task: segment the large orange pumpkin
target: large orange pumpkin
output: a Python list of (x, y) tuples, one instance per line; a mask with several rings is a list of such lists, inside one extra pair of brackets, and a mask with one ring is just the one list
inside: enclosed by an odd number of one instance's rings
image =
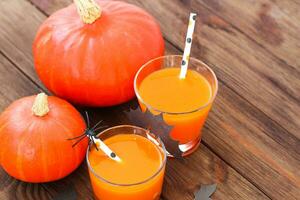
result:
[(41, 25), (34, 41), (33, 48), (35, 67), (38, 75), (47, 88), (58, 96), (77, 104), (88, 106), (110, 106), (122, 103), (134, 97), (133, 82), (135, 74), (144, 63), (153, 58), (163, 55), (164, 51), (164, 41), (159, 26), (152, 16), (140, 8), (127, 3), (115, 1), (97, 1), (98, 5), (91, 0), (75, 0), (78, 9), (80, 14), (77, 12), (75, 4), (58, 11), (52, 15)]
[(84, 133), (86, 126), (84, 121), (79, 112), (70, 104), (64, 100), (52, 96), (48, 97), (42, 93), (37, 96), (31, 96), (22, 98), (12, 103), (0, 116), (0, 164), (6, 172), (17, 179), (24, 181), (37, 183), (57, 180), (66, 176), (76, 169), (84, 159), (88, 143), (86, 139), (72, 147), (73, 141), (67, 140)]

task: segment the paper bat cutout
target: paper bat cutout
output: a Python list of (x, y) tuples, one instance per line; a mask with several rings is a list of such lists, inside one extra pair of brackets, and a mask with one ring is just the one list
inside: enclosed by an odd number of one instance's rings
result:
[(210, 185), (202, 185), (200, 189), (196, 192), (194, 193), (195, 197), (195, 199), (193, 200), (211, 200), (210, 196), (216, 191), (217, 185), (218, 184), (212, 184)]
[(169, 134), (172, 129), (172, 127), (173, 126), (167, 125), (163, 119), (163, 115), (161, 114), (157, 115), (153, 115), (147, 108), (146, 112), (142, 112), (140, 108), (139, 107), (136, 109), (132, 109), (130, 108), (128, 112), (126, 112), (128, 116), (127, 116), (130, 122), (133, 125), (139, 126), (143, 128), (148, 129), (154, 134), (161, 138), (165, 146), (167, 151), (176, 158), (182, 158), (182, 153), (180, 149), (179, 148), (179, 143), (171, 138)]
[(129, 112), (131, 109), (135, 110), (139, 108), (139, 104), (137, 100), (135, 99), (133, 100), (132, 100), (121, 105), (120, 106), (123, 110)]

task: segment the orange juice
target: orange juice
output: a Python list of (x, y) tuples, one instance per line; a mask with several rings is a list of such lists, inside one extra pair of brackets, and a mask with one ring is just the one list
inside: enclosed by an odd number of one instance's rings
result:
[(101, 150), (97, 151), (93, 146), (88, 155), (88, 160), (90, 168), (89, 172), (91, 181), (96, 198), (100, 200), (158, 200), (161, 192), (164, 174), (164, 155), (163, 151), (147, 138), (140, 135), (134, 134), (120, 133), (104, 140), (105, 144), (121, 158), (121, 162), (118, 162), (107, 157)]
[(139, 87), (140, 96), (150, 105), (156, 109), (161, 110), (165, 112), (178, 113), (193, 111), (204, 105), (208, 103), (212, 95), (211, 88), (208, 81), (201, 75), (195, 71), (191, 70), (187, 70), (187, 74), (185, 79), (179, 79), (180, 68), (166, 68), (154, 72), (147, 76), (141, 83)]
[(142, 110), (145, 111), (147, 109), (154, 115), (162, 113), (163, 119), (168, 125), (172, 126), (170, 133), (164, 133), (166, 134), (170, 134), (171, 138), (179, 142), (179, 147), (182, 151), (184, 156), (194, 151), (199, 145), (201, 138), (201, 130), (207, 117), (217, 90), (217, 80), (212, 70), (202, 62), (194, 58), (190, 58), (189, 67), (185, 78), (181, 79), (179, 78), (182, 56), (170, 56), (165, 56), (153, 59), (140, 68), (135, 78), (135, 92), (138, 98)]
[[(202, 75), (192, 70), (188, 70), (185, 79), (179, 79), (180, 68), (166, 68), (154, 72), (147, 76), (141, 83), (139, 87), (139, 91), (141, 98), (155, 109), (168, 113), (181, 113), (192, 112), (196, 110), (200, 107), (206, 105), (209, 101), (212, 95), (210, 84)], [(194, 140), (200, 137), (200, 131), (205, 121), (210, 107), (207, 107), (204, 111), (187, 114), (183, 114), (176, 116), (165, 115), (165, 119), (167, 123), (175, 126), (171, 133), (171, 136), (182, 144), (184, 144)]]

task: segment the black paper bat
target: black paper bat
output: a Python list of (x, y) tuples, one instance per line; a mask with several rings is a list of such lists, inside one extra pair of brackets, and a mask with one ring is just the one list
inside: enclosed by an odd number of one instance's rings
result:
[(195, 200), (211, 200), (210, 196), (216, 191), (217, 185), (218, 184), (212, 184), (210, 185), (202, 185), (200, 189), (194, 193), (195, 196)]
[(173, 126), (167, 125), (163, 119), (163, 115), (161, 114), (157, 115), (153, 115), (147, 108), (146, 112), (142, 112), (140, 108), (132, 109), (130, 107), (129, 111), (125, 111), (130, 122), (133, 125), (139, 126), (143, 128), (148, 129), (154, 134), (161, 138), (165, 146), (167, 151), (176, 158), (182, 158), (182, 153), (180, 149), (179, 148), (179, 143), (171, 138), (169, 134), (172, 129), (172, 127)]

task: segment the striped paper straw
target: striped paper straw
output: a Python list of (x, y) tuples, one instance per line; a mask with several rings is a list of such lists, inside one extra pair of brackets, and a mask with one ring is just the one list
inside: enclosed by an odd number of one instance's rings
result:
[(196, 18), (197, 14), (195, 13), (190, 13), (189, 22), (186, 36), (186, 40), (185, 45), (184, 52), (181, 64), (180, 79), (184, 79), (186, 76), (190, 54), (192, 42), (192, 38), (194, 30)]

